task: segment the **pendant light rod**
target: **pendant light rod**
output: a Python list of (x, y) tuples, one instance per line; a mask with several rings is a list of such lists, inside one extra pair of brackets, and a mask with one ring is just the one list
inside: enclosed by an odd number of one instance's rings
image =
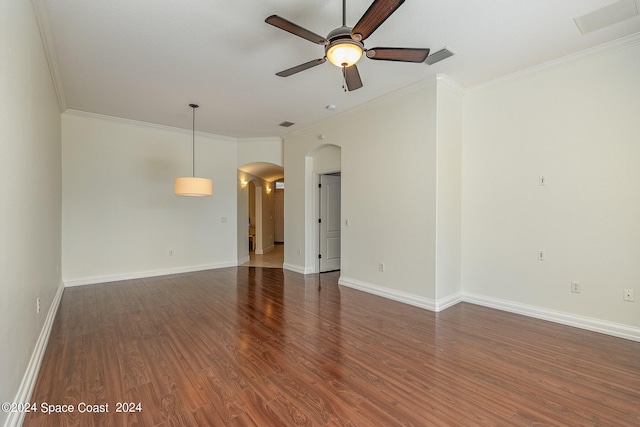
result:
[(193, 128), (192, 137), (192, 177), (195, 177), (195, 109), (200, 107), (196, 104), (189, 104), (190, 108), (191, 107), (193, 112), (192, 117), (192, 130)]
[(197, 104), (189, 104), (193, 111), (192, 126), (192, 177), (179, 177), (174, 179), (174, 194), (180, 196), (212, 196), (213, 192), (212, 184), (213, 185), (212, 179), (195, 177), (195, 109), (199, 107)]

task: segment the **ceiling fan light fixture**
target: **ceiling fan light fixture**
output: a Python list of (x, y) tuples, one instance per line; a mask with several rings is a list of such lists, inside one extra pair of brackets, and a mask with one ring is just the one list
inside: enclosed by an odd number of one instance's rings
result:
[(349, 67), (357, 63), (362, 56), (363, 49), (360, 43), (348, 40), (340, 40), (332, 43), (327, 47), (326, 56), (331, 63), (341, 68), (345, 67)]
[(347, 27), (346, 22), (346, 0), (342, 0), (342, 26), (334, 29), (325, 38), (276, 15), (269, 16), (265, 21), (269, 24), (311, 42), (325, 46), (324, 57), (304, 63), (276, 73), (280, 77), (286, 77), (322, 64), (328, 60), (333, 64), (341, 69), (343, 77), (343, 90), (352, 91), (364, 87), (356, 64), (366, 51), (367, 58), (376, 60), (420, 63), (424, 62), (429, 53), (429, 49), (423, 48), (405, 48), (383, 47), (365, 50), (364, 41), (406, 1), (404, 0), (375, 0), (357, 22), (354, 27)]

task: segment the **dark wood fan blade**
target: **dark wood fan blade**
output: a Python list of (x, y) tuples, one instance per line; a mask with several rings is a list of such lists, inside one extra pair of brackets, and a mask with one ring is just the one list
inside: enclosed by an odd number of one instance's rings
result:
[(366, 55), (369, 59), (391, 61), (410, 62), (419, 63), (424, 62), (429, 54), (430, 49), (426, 48), (397, 48), (377, 47), (367, 50)]
[(280, 72), (276, 73), (277, 76), (283, 77), (287, 77), (291, 75), (305, 70), (321, 64), (325, 62), (327, 58), (316, 59), (299, 65)]
[(394, 13), (397, 8), (403, 4), (405, 0), (375, 0), (353, 28), (351, 35), (352, 39), (356, 41), (360, 41), (364, 40), (372, 34), (390, 15)]
[(329, 43), (325, 38), (283, 18), (276, 15), (272, 15), (265, 19), (265, 22), (290, 33), (310, 41), (317, 44), (323, 45), (327, 45)]
[(363, 86), (356, 64), (348, 67), (343, 67), (343, 71), (346, 84), (348, 90), (351, 91), (361, 88)]

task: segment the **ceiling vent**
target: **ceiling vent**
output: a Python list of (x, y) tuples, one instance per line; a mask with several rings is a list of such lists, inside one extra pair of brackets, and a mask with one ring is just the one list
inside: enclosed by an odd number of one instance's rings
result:
[(640, 1), (634, 0), (621, 0), (592, 12), (576, 18), (574, 20), (580, 31), (583, 35), (606, 27), (636, 16), (638, 16), (638, 10)]
[(287, 121), (283, 121), (283, 122), (279, 124), (279, 126), (284, 127), (289, 127), (295, 124), (295, 123)]
[(448, 48), (446, 47), (428, 56), (426, 60), (425, 59), (425, 64), (432, 65), (445, 59), (454, 55), (454, 54), (455, 53)]

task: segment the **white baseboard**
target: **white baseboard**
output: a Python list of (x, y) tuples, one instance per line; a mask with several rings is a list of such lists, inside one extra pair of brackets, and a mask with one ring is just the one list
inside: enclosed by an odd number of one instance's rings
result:
[(436, 300), (418, 296), (404, 292), (391, 289), (362, 281), (341, 276), (339, 279), (338, 284), (365, 292), (373, 294), (422, 308), (432, 311), (436, 311)]
[[(29, 402), (31, 398), (45, 351), (47, 346), (52, 327), (62, 296), (64, 289), (64, 284), (61, 282), (54, 296), (30, 360), (15, 398), (12, 402)], [(17, 427), (22, 425), (26, 414), (25, 412), (10, 412), (5, 422), (4, 427)]]
[(288, 263), (284, 263), (283, 265), (283, 269), (291, 271), (302, 274), (310, 274), (313, 272), (311, 268), (305, 269), (305, 267), (292, 264)]
[(640, 328), (617, 323), (525, 304), (471, 293), (457, 293), (435, 300), (391, 289), (377, 285), (341, 276), (338, 282), (341, 285), (429, 310), (437, 312), (444, 310), (462, 301), (510, 312), (578, 328), (640, 342)]
[(237, 261), (237, 266), (239, 266), (246, 263), (250, 261), (250, 257), (248, 254), (247, 256), (242, 258)]
[(536, 318), (604, 334), (635, 341), (640, 341), (640, 328), (574, 314), (544, 308), (496, 298), (470, 293), (463, 293), (463, 301), (492, 308)]
[(101, 276), (95, 276), (83, 278), (67, 280), (64, 281), (65, 287), (70, 287), (118, 281), (151, 277), (174, 274), (193, 272), (214, 269), (233, 267), (238, 266), (237, 261), (230, 261), (228, 262), (224, 262), (211, 264), (173, 268), (167, 269), (130, 273)]
[(458, 292), (441, 298), (436, 299), (436, 312), (439, 312), (448, 308), (458, 303), (463, 301), (463, 297), (462, 293)]
[(257, 254), (265, 254), (273, 250), (275, 247), (276, 246), (272, 245), (268, 247), (263, 249), (256, 249), (255, 252)]

